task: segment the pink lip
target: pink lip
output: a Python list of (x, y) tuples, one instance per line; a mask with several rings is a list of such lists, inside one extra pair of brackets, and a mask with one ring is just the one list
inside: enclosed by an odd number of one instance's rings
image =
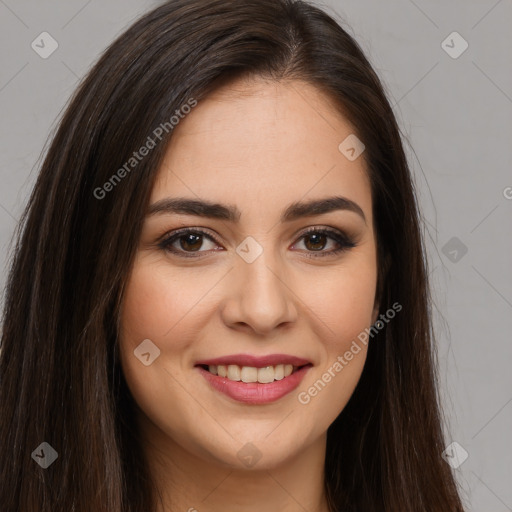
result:
[(196, 366), (197, 369), (213, 388), (223, 393), (234, 400), (248, 404), (264, 404), (273, 402), (278, 400), (292, 391), (298, 386), (307, 372), (313, 366), (309, 365), (297, 370), (289, 376), (279, 380), (264, 384), (260, 383), (245, 383), (241, 381), (232, 381), (227, 378), (218, 376), (211, 373), (200, 366)]
[(230, 365), (247, 366), (261, 368), (268, 366), (272, 366), (280, 364), (290, 364), (294, 366), (301, 366), (310, 364), (310, 361), (294, 356), (283, 354), (273, 354), (265, 356), (257, 356), (246, 354), (236, 354), (213, 359), (198, 361), (195, 365)]

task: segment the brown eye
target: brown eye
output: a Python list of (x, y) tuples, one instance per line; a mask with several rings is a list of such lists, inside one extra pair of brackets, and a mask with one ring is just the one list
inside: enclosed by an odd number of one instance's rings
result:
[(325, 234), (321, 233), (314, 233), (306, 236), (304, 238), (310, 242), (310, 243), (305, 242), (306, 247), (310, 250), (315, 251), (322, 250), (325, 246), (327, 242), (327, 238), (328, 238)]
[[(217, 242), (213, 237), (204, 231), (197, 229), (184, 229), (176, 232), (165, 238), (159, 245), (160, 249), (185, 257), (197, 257), (202, 255), (200, 254), (208, 251), (200, 250), (205, 243), (205, 240), (212, 242), (215, 248)], [(192, 254), (197, 252), (197, 255)]]
[[(339, 254), (340, 253), (356, 246), (355, 242), (342, 232), (326, 229), (312, 228), (301, 236), (300, 240), (304, 240), (304, 245), (306, 248), (306, 257), (321, 257)], [(332, 241), (337, 248), (330, 250), (324, 250), (329, 243), (329, 241)]]
[(184, 250), (188, 250), (195, 251), (199, 250), (202, 244), (202, 235), (190, 233), (185, 235), (181, 235), (178, 239), (180, 242), (180, 247)]

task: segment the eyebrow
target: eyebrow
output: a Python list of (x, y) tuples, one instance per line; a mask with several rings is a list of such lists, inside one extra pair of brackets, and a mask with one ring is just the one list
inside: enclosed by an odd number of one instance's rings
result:
[[(241, 214), (240, 210), (234, 205), (226, 205), (205, 200), (192, 199), (180, 197), (174, 198), (164, 198), (149, 206), (147, 217), (159, 214), (183, 214), (215, 219), (224, 220), (236, 223), (240, 220)], [(347, 198), (340, 196), (335, 196), (322, 199), (312, 200), (305, 202), (294, 202), (287, 206), (281, 214), (280, 223), (290, 222), (305, 217), (325, 214), (333, 211), (342, 210), (350, 211), (357, 214), (366, 222), (366, 217), (361, 207), (353, 201)]]

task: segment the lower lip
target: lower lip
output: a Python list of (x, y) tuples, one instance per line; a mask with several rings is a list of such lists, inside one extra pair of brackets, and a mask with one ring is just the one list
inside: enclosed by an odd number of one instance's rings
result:
[(310, 364), (299, 369), (287, 377), (280, 380), (276, 380), (271, 383), (245, 383), (241, 381), (233, 381), (227, 378), (215, 375), (199, 366), (196, 367), (213, 388), (223, 393), (233, 399), (248, 404), (264, 404), (273, 402), (278, 400), (294, 390), (300, 383), (307, 372), (311, 368)]

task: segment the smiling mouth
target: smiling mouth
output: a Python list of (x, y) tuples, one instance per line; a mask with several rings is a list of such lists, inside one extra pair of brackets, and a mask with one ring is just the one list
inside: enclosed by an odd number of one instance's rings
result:
[(290, 364), (284, 364), (272, 365), (264, 367), (257, 367), (233, 365), (203, 365), (205, 364), (196, 365), (215, 375), (226, 378), (231, 381), (249, 383), (257, 383), (266, 384), (281, 380), (291, 375), (300, 369), (312, 365), (312, 363), (300, 366), (294, 366)]

